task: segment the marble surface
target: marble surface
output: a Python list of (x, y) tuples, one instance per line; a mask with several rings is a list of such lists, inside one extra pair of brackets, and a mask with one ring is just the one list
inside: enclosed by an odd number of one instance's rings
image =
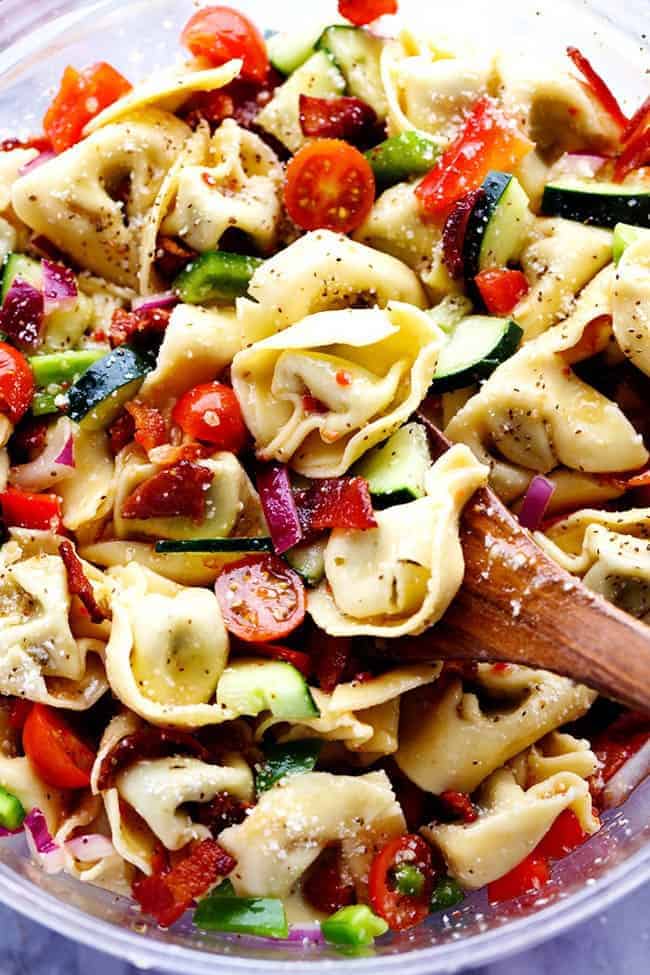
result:
[[(467, 975), (601, 975), (646, 975), (650, 970), (650, 885), (619, 902), (608, 912), (535, 949), (481, 969), (469, 969)], [(79, 946), (0, 906), (0, 975), (138, 975), (135, 968), (91, 949)]]

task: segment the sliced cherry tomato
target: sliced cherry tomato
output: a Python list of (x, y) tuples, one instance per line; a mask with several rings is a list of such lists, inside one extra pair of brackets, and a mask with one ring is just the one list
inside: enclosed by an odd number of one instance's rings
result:
[(122, 517), (129, 519), (164, 518), (177, 516), (190, 518), (198, 525), (205, 519), (206, 503), (206, 493), (212, 483), (213, 473), (204, 466), (188, 460), (182, 460), (177, 463), (164, 469), (141, 483), (125, 501), (122, 508)]
[(302, 881), (302, 891), (305, 898), (315, 909), (329, 915), (354, 902), (355, 888), (350, 878), (344, 876), (343, 865), (340, 847), (334, 846), (325, 849), (310, 868)]
[(134, 438), (146, 452), (167, 442), (167, 427), (163, 416), (158, 409), (135, 400), (126, 404), (126, 410), (134, 420)]
[(34, 381), (32, 372), (26, 359), (19, 351), (4, 342), (0, 342), (0, 411), (5, 414), (13, 424), (18, 423), (28, 410), (34, 394)]
[(231, 387), (217, 381), (199, 385), (188, 391), (177, 401), (172, 412), (172, 420), (190, 437), (196, 440), (208, 443), (221, 450), (237, 453), (242, 450), (248, 438), (248, 434), (237, 397)]
[(226, 566), (216, 580), (215, 589), (226, 626), (230, 632), (245, 642), (266, 643), (284, 638), (303, 622), (306, 609), (306, 597), (303, 583), (299, 576), (279, 557), (270, 555), (249, 556)]
[(624, 131), (628, 124), (629, 120), (622, 110), (616, 98), (606, 83), (593, 67), (590, 62), (580, 50), (574, 47), (567, 47), (567, 54), (582, 75), (588, 87), (595, 98), (619, 128)]
[(241, 58), (243, 62), (240, 77), (246, 81), (263, 82), (268, 74), (269, 61), (263, 36), (254, 24), (240, 12), (226, 6), (215, 6), (201, 9), (190, 18), (182, 33), (182, 43), (197, 57), (205, 57), (213, 66), (219, 66), (235, 58)]
[(398, 7), (398, 0), (339, 0), (338, 9), (341, 16), (358, 26), (364, 26), (384, 15), (397, 13)]
[(105, 62), (100, 62), (84, 69), (80, 72), (69, 65), (65, 70), (59, 90), (44, 117), (44, 129), (55, 151), (61, 153), (81, 140), (85, 126), (103, 110), (129, 92), (132, 86), (117, 70)]
[(31, 701), (21, 698), (16, 698), (12, 701), (9, 713), (9, 724), (11, 728), (18, 731), (22, 731), (33, 706)]
[(258, 654), (280, 660), (291, 664), (297, 669), (307, 678), (312, 672), (312, 662), (311, 658), (308, 654), (285, 647), (280, 645), (267, 643), (260, 643), (255, 645), (247, 644), (247, 655), (254, 654)]
[(529, 291), (529, 284), (522, 271), (502, 268), (484, 270), (474, 279), (488, 311), (495, 315), (508, 315)]
[(302, 132), (308, 138), (324, 138), (341, 139), (356, 145), (365, 145), (378, 125), (377, 115), (370, 105), (360, 99), (348, 96), (323, 98), (301, 94), (299, 101), (299, 115)]
[(517, 898), (524, 894), (538, 891), (550, 881), (550, 870), (548, 860), (534, 851), (509, 872), (502, 877), (489, 884), (487, 889), (489, 902), (493, 904)]
[(305, 534), (336, 528), (346, 530), (367, 530), (378, 526), (374, 513), (368, 483), (364, 477), (324, 478), (313, 482), (309, 488), (296, 491), (294, 495), (301, 525)]
[(48, 785), (63, 789), (80, 789), (90, 785), (90, 774), (96, 755), (76, 734), (55, 709), (41, 704), (34, 704), (23, 729), (23, 745), (25, 752), (41, 777)]
[(587, 838), (575, 813), (570, 809), (566, 809), (558, 817), (536, 848), (535, 852), (538, 856), (552, 860), (559, 860), (583, 844)]
[[(399, 931), (413, 927), (420, 923), (429, 913), (429, 903), (434, 881), (434, 873), (431, 849), (422, 837), (412, 834), (406, 834), (392, 840), (385, 845), (374, 858), (369, 872), (369, 897), (371, 906), (375, 912), (386, 921), (392, 930)], [(419, 895), (400, 894), (394, 887), (392, 876), (396, 868), (403, 864), (407, 864), (418, 869), (424, 877), (423, 889)]]
[(305, 230), (327, 229), (347, 234), (359, 227), (365, 220), (373, 206), (375, 195), (375, 178), (370, 164), (360, 151), (344, 142), (334, 139), (317, 139), (301, 148), (290, 162), (287, 169), (284, 196), (288, 213), (295, 224)]
[(0, 506), (4, 523), (10, 527), (20, 527), (29, 529), (58, 532), (63, 530), (61, 507), (61, 500), (57, 495), (49, 494), (37, 494), (26, 492), (17, 489), (9, 488), (0, 494)]
[(475, 103), (459, 136), (417, 187), (416, 194), (424, 214), (436, 219), (444, 219), (457, 201), (471, 190), (478, 188), (491, 170), (512, 171), (533, 148), (533, 143), (520, 132), (515, 121), (508, 117), (489, 97), (482, 97)]

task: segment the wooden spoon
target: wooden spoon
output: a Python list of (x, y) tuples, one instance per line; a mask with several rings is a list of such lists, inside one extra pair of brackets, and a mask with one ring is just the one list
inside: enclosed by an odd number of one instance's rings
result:
[[(583, 683), (631, 708), (650, 713), (650, 628), (587, 589), (579, 580), (558, 566), (531, 538), (491, 489), (480, 489), (466, 506), (461, 521), (461, 538), (466, 566), (463, 586), (440, 622), (422, 636), (406, 641), (399, 649), (400, 659), (419, 660), (454, 659), (509, 662), (549, 670)], [(418, 415), (428, 431), (434, 455), (439, 455), (451, 445), (424, 415)]]

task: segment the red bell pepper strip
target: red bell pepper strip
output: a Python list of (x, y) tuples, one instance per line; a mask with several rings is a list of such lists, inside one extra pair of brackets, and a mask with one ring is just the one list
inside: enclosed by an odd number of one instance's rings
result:
[(9, 488), (0, 494), (0, 505), (4, 522), (9, 527), (19, 527), (36, 530), (51, 531), (58, 533), (62, 531), (63, 527), (60, 498), (53, 494), (38, 494), (26, 492), (13, 488)]
[(509, 315), (519, 302), (529, 292), (529, 284), (522, 271), (503, 268), (496, 268), (483, 270), (474, 280), (487, 309), (493, 315)]
[(364, 477), (326, 478), (314, 481), (310, 487), (294, 493), (301, 523), (305, 534), (310, 531), (320, 531), (337, 528), (347, 530), (366, 530), (377, 526), (368, 484)]
[(471, 190), (478, 188), (491, 170), (512, 171), (533, 148), (533, 143), (520, 132), (515, 121), (508, 117), (489, 97), (482, 97), (474, 105), (459, 136), (417, 187), (416, 193), (423, 215), (443, 220), (457, 201)]
[(621, 130), (621, 134), (626, 129), (629, 120), (622, 110), (615, 96), (607, 84), (595, 70), (589, 61), (579, 49), (569, 46), (566, 53), (583, 76), (588, 88), (604, 110)]

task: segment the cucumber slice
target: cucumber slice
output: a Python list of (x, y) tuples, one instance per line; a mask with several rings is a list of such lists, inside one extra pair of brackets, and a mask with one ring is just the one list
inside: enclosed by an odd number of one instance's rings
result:
[(314, 54), (316, 44), (322, 34), (323, 29), (322, 24), (299, 32), (277, 33), (267, 39), (267, 50), (270, 62), (276, 70), (285, 75), (290, 75), (300, 67), (310, 57)]
[(188, 540), (162, 540), (155, 543), (155, 552), (159, 554), (180, 553), (225, 553), (274, 552), (272, 540), (267, 537), (229, 537), (225, 538), (196, 539)]
[(230, 302), (246, 294), (249, 283), (256, 269), (263, 263), (261, 259), (249, 256), (219, 251), (205, 253), (191, 263), (178, 275), (173, 284), (173, 289), (181, 300), (187, 304), (201, 304), (220, 301)]
[(436, 142), (414, 131), (405, 131), (386, 140), (365, 153), (374, 173), (376, 181), (381, 190), (415, 176), (424, 175), (432, 169), (440, 152), (439, 147)]
[(41, 387), (46, 387), (52, 384), (61, 384), (65, 382), (75, 382), (92, 365), (106, 354), (104, 350), (75, 350), (34, 356), (28, 359), (36, 384)]
[(624, 253), (627, 248), (641, 239), (648, 236), (650, 232), (642, 228), (623, 223), (618, 223), (614, 229), (613, 244), (613, 259), (615, 264), (618, 265)]
[(18, 277), (40, 290), (42, 286), (42, 271), (40, 262), (26, 255), (18, 253), (10, 253), (6, 258), (3, 266), (1, 298), (3, 303), (14, 280)]
[(296, 546), (285, 553), (284, 556), (289, 564), (301, 577), (308, 586), (315, 587), (321, 582), (325, 574), (324, 555), (326, 540), (319, 540), (310, 544)]
[(290, 664), (279, 661), (238, 660), (230, 664), (222, 674), (217, 687), (217, 703), (239, 715), (256, 716), (263, 711), (269, 711), (278, 718), (289, 720), (302, 720), (316, 717), (320, 715), (304, 677)]
[(480, 271), (494, 267), (504, 267), (519, 258), (523, 249), (529, 222), (529, 199), (518, 180), (509, 173), (491, 172), (482, 184), (485, 196), (475, 205), (468, 222), (463, 247), (463, 253), (466, 278), (473, 279)]
[(120, 346), (94, 363), (69, 390), (68, 397), (70, 418), (83, 424), (87, 430), (97, 430), (107, 428), (119, 414), (125, 403), (134, 398), (146, 375), (153, 367), (154, 363), (127, 346)]
[(650, 229), (650, 188), (602, 182), (573, 180), (566, 179), (546, 185), (542, 199), (541, 214), (548, 216), (556, 216), (575, 221), (605, 228), (614, 228), (619, 222)]
[(0, 826), (8, 830), (16, 830), (21, 826), (26, 815), (26, 811), (21, 802), (17, 797), (2, 787), (0, 787)]
[(386, 506), (410, 502), (425, 495), (425, 477), (432, 464), (426, 431), (422, 425), (414, 422), (406, 425), (394, 433), (384, 444), (373, 449), (355, 466), (354, 473), (366, 478), (372, 495)]
[(345, 78), (348, 94), (361, 99), (372, 107), (380, 119), (385, 119), (388, 113), (388, 104), (381, 78), (380, 61), (384, 43), (383, 39), (362, 28), (346, 25), (336, 25), (326, 28), (316, 45), (317, 49), (329, 53)]
[(514, 320), (487, 316), (470, 316), (460, 323), (441, 352), (430, 391), (437, 393), (448, 392), (469, 386), (481, 379), (486, 378), (503, 362), (515, 352), (524, 332)]
[(294, 72), (286, 82), (277, 89), (272, 99), (257, 116), (256, 125), (275, 137), (293, 153), (297, 152), (305, 142), (299, 119), (299, 95), (304, 94), (319, 97), (328, 97), (341, 95), (345, 90), (345, 79), (325, 51), (317, 51), (301, 66)]

